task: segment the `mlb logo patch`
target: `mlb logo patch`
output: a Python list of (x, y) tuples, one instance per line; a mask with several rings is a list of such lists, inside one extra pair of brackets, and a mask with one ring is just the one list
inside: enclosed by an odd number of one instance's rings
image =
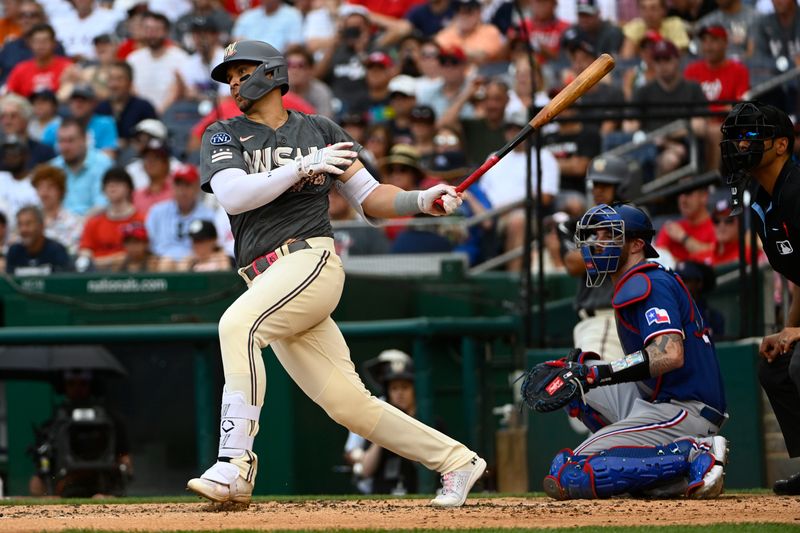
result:
[(783, 241), (777, 241), (776, 244), (778, 251), (779, 255), (788, 255), (793, 253), (793, 249), (791, 243), (787, 239)]
[(671, 324), (670, 318), (666, 310), (664, 309), (653, 307), (646, 311), (645, 315), (648, 325), (659, 324)]
[(560, 376), (546, 386), (545, 390), (551, 396), (561, 388), (563, 387), (564, 383), (563, 379)]

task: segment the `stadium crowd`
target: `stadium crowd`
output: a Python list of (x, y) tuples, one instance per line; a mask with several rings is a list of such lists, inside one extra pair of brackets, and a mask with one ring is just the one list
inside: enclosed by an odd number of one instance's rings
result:
[[(670, 131), (625, 154), (639, 165), (643, 184), (685, 165), (693, 152), (702, 154), (698, 174), (718, 167), (719, 116), (754, 85), (800, 65), (800, 18), (795, 0), (495, 0), (149, 0), (3, 0), (0, 22), (0, 145), (0, 243), (6, 272), (19, 275), (67, 271), (203, 271), (232, 269), (232, 238), (226, 214), (200, 187), (197, 167), (201, 135), (211, 122), (240, 114), (225, 87), (208, 76), (230, 42), (242, 39), (264, 40), (284, 52), (292, 89), (283, 99), (289, 109), (328, 116), (340, 123), (365, 148), (361, 158), (377, 178), (410, 190), (440, 181), (456, 183), (519, 132), (531, 114), (603, 52), (617, 58), (616, 70), (541, 133), (541, 201), (548, 213), (580, 214), (587, 203), (586, 172), (591, 161), (608, 149), (633, 141), (679, 117), (691, 118), (687, 128)], [(499, 218), (459, 231), (450, 225), (373, 228), (342, 225), (335, 237), (341, 254), (463, 251), (474, 264), (521, 245), (525, 220), (512, 208)], [(652, 206), (661, 230), (656, 244), (677, 259), (716, 264), (737, 259), (736, 228), (723, 217), (729, 208), (705, 187), (686, 188), (678, 199)], [(524, 197), (527, 159), (523, 143), (465, 193), (462, 217), (514, 204)], [(763, 96), (794, 115), (798, 96), (795, 84), (787, 83)], [(357, 216), (331, 193), (331, 217), (339, 223)], [(564, 268), (555, 252), (547, 262), (549, 268)], [(511, 261), (506, 267), (519, 270), (521, 262)]]

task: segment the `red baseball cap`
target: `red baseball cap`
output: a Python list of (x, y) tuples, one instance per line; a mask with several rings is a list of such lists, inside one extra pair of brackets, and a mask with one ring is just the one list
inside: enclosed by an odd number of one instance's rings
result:
[(199, 182), (199, 173), (197, 169), (194, 165), (188, 164), (183, 164), (174, 171), (173, 178), (174, 181), (181, 181), (187, 183), (193, 184)]
[(148, 241), (148, 234), (146, 229), (144, 225), (140, 222), (132, 222), (122, 227), (123, 242), (130, 239), (142, 241)]
[(381, 51), (376, 51), (369, 54), (363, 63), (367, 66), (374, 65), (380, 65), (386, 68), (392, 67), (394, 63), (390, 56), (385, 53)]
[(724, 26), (717, 24), (713, 24), (701, 27), (698, 32), (698, 36), (702, 38), (705, 35), (710, 35), (717, 38), (723, 39), (727, 41), (728, 36), (726, 28)]
[(443, 60), (450, 60), (458, 63), (462, 63), (467, 61), (467, 57), (464, 51), (461, 47), (457, 46), (453, 46), (448, 48), (442, 48), (440, 52), (439, 58), (440, 62)]

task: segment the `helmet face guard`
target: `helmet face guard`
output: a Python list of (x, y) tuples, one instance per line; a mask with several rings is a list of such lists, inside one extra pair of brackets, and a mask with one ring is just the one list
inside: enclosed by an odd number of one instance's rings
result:
[(616, 272), (619, 268), (622, 251), (625, 241), (625, 222), (614, 208), (605, 204), (601, 204), (587, 211), (576, 226), (575, 241), (581, 251), (587, 273), (586, 286), (591, 287), (596, 287), (601, 285), (609, 274)]
[[(723, 139), (720, 144), (722, 163), (722, 174), (729, 185), (742, 180), (742, 171), (746, 172), (756, 168), (763, 158), (765, 148), (765, 141), (776, 138), (776, 127), (768, 123), (767, 119), (762, 111), (754, 103), (746, 102), (736, 105), (726, 118), (721, 128)], [(748, 145), (744, 147), (739, 146), (741, 141), (747, 141)]]
[[(280, 88), (282, 94), (286, 94), (289, 89), (287, 61), (279, 51), (265, 42), (252, 40), (232, 42), (225, 50), (223, 61), (214, 67), (211, 73), (212, 79), (221, 83), (227, 83), (227, 70), (234, 62), (244, 62), (256, 64), (257, 68), (251, 73), (241, 78), (240, 83), (239, 94), (252, 103), (276, 88)], [(271, 72), (272, 76), (268, 77)]]

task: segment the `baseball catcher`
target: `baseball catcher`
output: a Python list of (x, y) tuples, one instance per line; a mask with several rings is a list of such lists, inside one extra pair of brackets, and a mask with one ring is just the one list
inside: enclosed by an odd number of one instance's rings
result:
[(619, 338), (627, 356), (609, 363), (603, 362), (598, 354), (574, 349), (563, 359), (541, 363), (527, 372), (520, 391), (528, 407), (542, 413), (565, 408), (571, 416), (578, 418), (594, 433), (574, 450), (564, 449), (557, 454), (543, 483), (545, 492), (555, 499), (600, 498), (623, 494), (654, 496), (684, 495), (694, 498), (716, 498), (723, 490), (723, 471), (727, 455), (727, 440), (718, 433), (728, 414), (717, 357), (695, 303), (678, 275), (647, 259), (659, 256), (650, 242), (655, 232), (647, 214), (634, 206), (616, 203), (599, 205), (588, 210), (578, 223), (575, 238), (586, 265), (588, 287), (597, 287), (608, 277), (615, 283), (612, 300)]

